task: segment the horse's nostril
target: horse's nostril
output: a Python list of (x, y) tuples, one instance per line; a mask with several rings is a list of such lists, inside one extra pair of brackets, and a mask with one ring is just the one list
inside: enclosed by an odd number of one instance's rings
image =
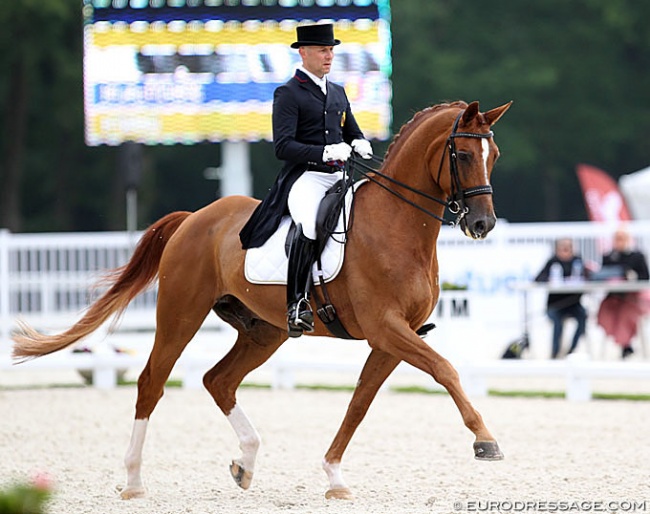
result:
[(475, 220), (469, 227), (474, 238), (484, 238), (494, 227), (496, 219), (492, 217), (488, 216)]

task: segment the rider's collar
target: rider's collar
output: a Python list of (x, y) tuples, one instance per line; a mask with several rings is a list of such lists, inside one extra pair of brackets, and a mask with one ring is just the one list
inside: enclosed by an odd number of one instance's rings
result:
[(325, 74), (321, 79), (314, 74), (307, 70), (304, 66), (300, 65), (298, 69), (310, 78), (315, 84), (319, 86), (323, 94), (327, 95), (327, 78)]

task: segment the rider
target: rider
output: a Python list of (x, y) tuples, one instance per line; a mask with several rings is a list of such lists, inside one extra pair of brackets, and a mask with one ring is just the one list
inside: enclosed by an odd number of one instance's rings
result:
[(309, 292), (312, 265), (315, 260), (316, 218), (318, 206), (326, 191), (343, 176), (342, 167), (353, 150), (363, 158), (369, 159), (372, 155), (371, 143), (366, 140), (353, 115), (344, 88), (327, 80), (334, 54), (334, 46), (341, 44), (334, 36), (332, 23), (297, 26), (297, 41), (290, 46), (298, 49), (302, 62), (291, 79), (275, 90), (272, 117), (275, 155), (286, 162), (269, 193), (240, 232), (240, 238), (244, 249), (261, 246), (279, 226), (282, 216), (289, 213), (297, 226), (290, 246), (287, 285), (288, 332), (290, 337), (299, 337), (304, 332), (313, 332), (313, 315), (309, 302)]

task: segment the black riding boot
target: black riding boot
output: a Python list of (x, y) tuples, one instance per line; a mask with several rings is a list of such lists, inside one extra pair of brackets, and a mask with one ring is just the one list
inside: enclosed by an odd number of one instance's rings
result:
[(309, 292), (312, 279), (311, 271), (315, 256), (315, 242), (302, 234), (302, 226), (298, 224), (290, 246), (288, 267), (287, 288), (287, 308), (288, 332), (290, 337), (299, 337), (305, 332), (312, 332), (314, 328), (314, 318), (309, 301)]

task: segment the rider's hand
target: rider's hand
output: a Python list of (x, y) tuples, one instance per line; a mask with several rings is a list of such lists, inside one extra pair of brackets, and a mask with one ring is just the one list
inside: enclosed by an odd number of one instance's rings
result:
[(370, 159), (373, 154), (373, 150), (371, 144), (368, 140), (362, 139), (356, 139), (352, 141), (351, 145), (354, 151), (358, 154), (364, 159)]
[(351, 146), (344, 142), (328, 145), (324, 147), (323, 157), (323, 162), (338, 161), (347, 161), (351, 154), (352, 150)]

